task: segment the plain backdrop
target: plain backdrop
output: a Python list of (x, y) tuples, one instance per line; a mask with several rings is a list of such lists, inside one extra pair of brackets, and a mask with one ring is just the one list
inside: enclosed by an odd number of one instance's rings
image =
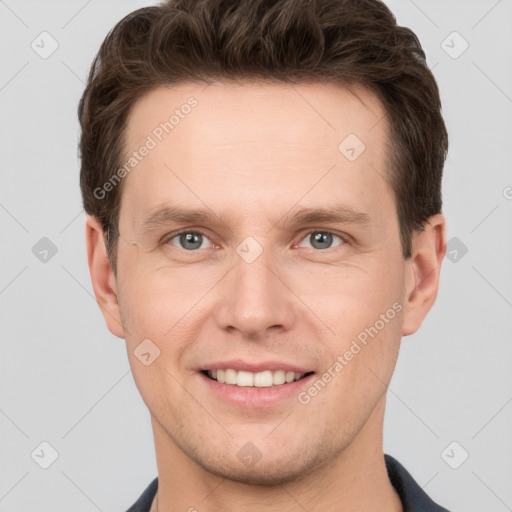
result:
[[(77, 154), (78, 124), (76, 111), (90, 65), (106, 33), (128, 12), (151, 3), (138, 0), (45, 0), (0, 0), (0, 152), (1, 160), (0, 215), (2, 240), (0, 252), (1, 378), (0, 427), (1, 431), (0, 510), (12, 512), (125, 511), (157, 474), (148, 412), (134, 384), (123, 341), (109, 334), (93, 295), (86, 261)], [(404, 338), (397, 368), (389, 389), (385, 427), (385, 451), (399, 460), (433, 499), (453, 511), (500, 512), (512, 510), (512, 372), (512, 278), (512, 0), (388, 0), (400, 23), (416, 31), (439, 84), (451, 144), (444, 177), (444, 212), (448, 221), (449, 254), (443, 266), (438, 301), (418, 334)]]

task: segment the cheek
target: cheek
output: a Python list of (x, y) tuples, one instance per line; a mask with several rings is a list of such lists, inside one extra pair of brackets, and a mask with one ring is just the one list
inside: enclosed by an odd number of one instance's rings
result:
[(183, 320), (187, 321), (187, 316), (199, 302), (206, 292), (214, 287), (218, 272), (208, 268), (190, 267), (185, 265), (172, 267), (168, 264), (153, 265), (152, 259), (132, 253), (119, 255), (118, 272), (119, 280), (118, 293), (123, 324), (128, 332), (127, 341), (135, 343), (140, 336), (158, 339), (164, 339)]
[[(205, 336), (201, 333), (209, 311), (205, 310), (206, 301), (205, 293), (212, 289), (218, 280), (210, 268), (209, 272), (195, 273), (188, 268), (163, 269), (159, 271), (144, 271), (142, 265), (137, 271), (134, 265), (129, 268), (119, 268), (120, 285), (118, 289), (120, 300), (120, 308), (123, 325), (126, 333), (126, 346), (135, 382), (147, 406), (152, 412), (165, 411), (171, 415), (187, 406), (186, 398), (179, 383), (188, 375), (185, 355), (189, 353), (195, 342)], [(148, 365), (143, 364), (149, 359), (153, 359), (154, 353), (157, 357)], [(176, 422), (180, 418), (170, 417), (169, 421)], [(150, 356), (142, 356), (148, 352)]]
[[(347, 411), (351, 411), (352, 418), (356, 421), (365, 419), (385, 393), (395, 367), (400, 346), (402, 314), (401, 303), (397, 301), (392, 304), (382, 301), (383, 306), (370, 311), (363, 303), (360, 308), (353, 308), (344, 316), (340, 316), (336, 324), (334, 320), (330, 323), (337, 335), (330, 338), (326, 348), (329, 355), (318, 377), (322, 380), (329, 380), (329, 392), (323, 393), (317, 405), (320, 409), (332, 410), (338, 421), (342, 422), (346, 420)], [(315, 396), (316, 389), (305, 390), (311, 396)]]
[(118, 289), (120, 300), (120, 308), (123, 325), (126, 333), (126, 346), (130, 364), (135, 382), (144, 401), (151, 412), (159, 414), (163, 411), (170, 416), (166, 419), (174, 424), (180, 419), (173, 414), (187, 404), (182, 401), (183, 397), (180, 383), (184, 379), (179, 370), (183, 354), (190, 342), (192, 336), (187, 323), (191, 311), (202, 295), (196, 287), (190, 285), (190, 280), (180, 279), (178, 274), (171, 280), (164, 278), (157, 272), (146, 273), (142, 272), (129, 272), (129, 278), (122, 280), (123, 274), (121, 268), (119, 274), (121, 284)]
[(394, 264), (388, 259), (366, 258), (357, 264), (333, 266), (315, 269), (313, 278), (311, 269), (307, 272), (290, 271), (286, 278), (294, 291), (307, 307), (311, 309), (326, 326), (330, 327), (336, 337), (343, 339), (349, 339), (365, 328), (373, 324), (397, 302), (401, 304), (403, 299), (403, 266), (398, 258)]
[(329, 355), (325, 362), (324, 371), (335, 375), (332, 398), (342, 399), (345, 403), (357, 408), (363, 396), (375, 399), (381, 395), (391, 376), (395, 365), (400, 345), (403, 304), (403, 281), (400, 277), (402, 264), (399, 258), (394, 261), (381, 259), (372, 261), (368, 258), (364, 265), (325, 270), (324, 275), (318, 273), (315, 277), (315, 287), (310, 279), (296, 278), (294, 289), (304, 302), (315, 314), (326, 328), (318, 340)]

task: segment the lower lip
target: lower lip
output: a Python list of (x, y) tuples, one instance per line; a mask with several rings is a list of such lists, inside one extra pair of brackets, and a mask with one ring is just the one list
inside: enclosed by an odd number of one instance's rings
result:
[(296, 381), (279, 385), (267, 387), (246, 387), (220, 383), (208, 377), (200, 372), (200, 376), (211, 391), (221, 399), (229, 404), (239, 406), (244, 406), (250, 408), (270, 406), (275, 404), (281, 400), (289, 399), (291, 397), (296, 397), (303, 388), (309, 385), (315, 374), (313, 373)]

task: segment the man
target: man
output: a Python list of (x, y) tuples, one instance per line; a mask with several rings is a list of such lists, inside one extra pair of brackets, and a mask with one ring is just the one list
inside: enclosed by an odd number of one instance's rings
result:
[(94, 63), (79, 108), (81, 127), (81, 187), (87, 214), (86, 231), (88, 259), (94, 291), (110, 332), (125, 340), (133, 376), (151, 415), (159, 474), (129, 511), (298, 511), (441, 511), (396, 459), (383, 454), (383, 422), (387, 386), (393, 373), (402, 337), (416, 332), (435, 301), (446, 243), (445, 220), (441, 212), (441, 177), (448, 144), (437, 87), (415, 34), (397, 24), (389, 10), (378, 0), (313, 1), (283, 0), (267, 1), (173, 0), (133, 12), (120, 22), (106, 38)]

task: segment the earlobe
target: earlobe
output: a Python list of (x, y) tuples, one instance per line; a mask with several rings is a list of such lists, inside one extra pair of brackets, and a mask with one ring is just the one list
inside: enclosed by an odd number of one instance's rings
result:
[(104, 239), (104, 234), (100, 223), (98, 219), (92, 216), (88, 216), (86, 221), (85, 230), (88, 264), (93, 288), (97, 302), (100, 308), (111, 333), (120, 338), (124, 338), (124, 333), (122, 325), (118, 301), (116, 281), (106, 250)]
[(404, 310), (402, 335), (406, 336), (412, 334), (418, 330), (436, 300), (439, 285), (440, 271), (446, 250), (446, 222), (443, 215), (438, 214), (429, 218), (424, 224), (425, 229), (413, 235), (411, 257), (406, 264), (406, 287), (404, 301)]

